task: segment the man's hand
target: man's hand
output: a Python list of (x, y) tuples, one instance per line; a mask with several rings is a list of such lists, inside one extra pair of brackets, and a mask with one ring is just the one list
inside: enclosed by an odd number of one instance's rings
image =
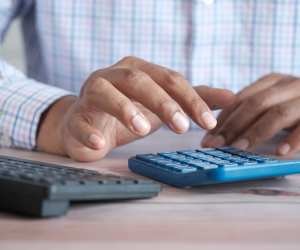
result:
[(241, 91), (237, 96), (237, 101), (222, 111), (218, 119), (218, 126), (202, 140), (202, 145), (208, 147), (219, 147), (225, 145), (231, 145), (242, 149), (246, 149), (271, 138), (283, 129), (293, 129), (290, 133), (277, 148), (277, 153), (281, 155), (292, 154), (300, 149), (300, 79), (296, 77), (274, 73), (261, 78), (253, 84)]
[(234, 95), (229, 91), (200, 86), (192, 88), (184, 77), (178, 73), (158, 65), (152, 64), (141, 59), (130, 57), (126, 57), (111, 67), (99, 70), (91, 74), (83, 86), (79, 97), (66, 97), (61, 99), (49, 109), (41, 123), (37, 141), (38, 149), (47, 152), (65, 155), (79, 161), (91, 161), (99, 159), (106, 155), (113, 148), (144, 136), (155, 130), (163, 123), (176, 133), (185, 133), (189, 127), (189, 117), (202, 128), (213, 129), (217, 123), (209, 107), (224, 107), (233, 101)]

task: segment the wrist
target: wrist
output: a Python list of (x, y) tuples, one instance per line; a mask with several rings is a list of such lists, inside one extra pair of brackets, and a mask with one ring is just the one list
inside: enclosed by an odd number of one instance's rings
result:
[(62, 127), (65, 116), (72, 104), (77, 100), (77, 96), (66, 96), (61, 98), (52, 104), (43, 114), (40, 120), (39, 127), (37, 134), (37, 150), (49, 153), (65, 155), (62, 138)]

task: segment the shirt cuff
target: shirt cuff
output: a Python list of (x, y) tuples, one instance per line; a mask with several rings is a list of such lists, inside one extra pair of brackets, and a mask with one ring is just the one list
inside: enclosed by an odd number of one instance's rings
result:
[(74, 95), (74, 93), (58, 88), (40, 83), (36, 81), (27, 78), (16, 82), (12, 82), (9, 80), (4, 79), (0, 80), (0, 91), (1, 95), (0, 102), (0, 146), (5, 147), (11, 147), (28, 149), (33, 150), (36, 146), (36, 139), (39, 122), (42, 114), (49, 106), (62, 97), (70, 95)]

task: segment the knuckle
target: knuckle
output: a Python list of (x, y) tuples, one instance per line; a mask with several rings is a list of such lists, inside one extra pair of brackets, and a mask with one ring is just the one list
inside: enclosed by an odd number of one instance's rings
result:
[(124, 99), (119, 99), (117, 104), (120, 110), (126, 108), (129, 104), (130, 106), (130, 102), (128, 100)]
[(264, 75), (256, 80), (258, 81), (256, 82), (264, 82), (266, 81), (271, 82), (275, 82), (284, 77), (285, 77), (285, 75), (280, 73), (275, 72), (271, 72), (271, 73)]
[(252, 139), (255, 143), (259, 140), (263, 140), (271, 138), (273, 136), (277, 129), (277, 125), (278, 124), (274, 123), (269, 124), (269, 122), (264, 122), (264, 123), (254, 126), (251, 130), (248, 137)]
[(258, 138), (268, 137), (270, 133), (271, 134), (270, 130), (265, 128), (265, 127), (257, 125), (258, 126), (254, 126), (253, 130), (249, 133), (252, 135), (248, 137), (253, 138), (254, 141), (257, 137)]
[[(237, 133), (237, 128), (236, 128), (234, 123), (232, 122), (231, 122), (227, 124), (226, 125), (220, 132), (220, 134), (222, 134), (226, 140), (228, 142), (232, 142), (232, 140), (236, 137)], [(228, 129), (229, 128), (231, 129)]]
[(87, 84), (85, 88), (85, 93), (88, 95), (95, 94), (97, 92), (99, 94), (103, 93), (107, 87), (108, 86), (108, 82), (103, 80), (103, 79), (98, 78), (94, 78), (87, 82)]
[(268, 74), (264, 77), (262, 77), (262, 80), (268, 80), (266, 79), (275, 80), (283, 77), (286, 75), (276, 72), (272, 72)]
[(177, 105), (174, 101), (170, 100), (162, 100), (162, 101), (158, 103), (158, 107), (157, 108), (158, 112), (156, 112), (164, 117), (168, 117), (166, 119), (173, 113), (174, 113), (175, 110), (179, 110), (178, 106)]
[(126, 61), (124, 62), (129, 61), (133, 61), (134, 60), (134, 56), (129, 55), (124, 57), (123, 56), (122, 61)]
[(143, 72), (139, 70), (135, 69), (124, 69), (124, 71), (125, 79), (130, 83), (140, 82), (145, 80), (146, 76), (147, 75)]
[(272, 117), (273, 116), (281, 118), (287, 118), (290, 114), (290, 109), (289, 109), (284, 105), (276, 105), (278, 106), (274, 106), (270, 111)]
[(195, 97), (191, 99), (190, 102), (191, 106), (196, 109), (197, 109), (200, 104), (200, 102), (199, 98), (195, 98)]
[(245, 102), (245, 107), (246, 105), (247, 109), (253, 110), (252, 109), (260, 110), (264, 109), (267, 105), (267, 103), (266, 98), (261, 98), (257, 96), (256, 96), (248, 98)]
[(165, 79), (164, 79), (166, 84), (173, 86), (175, 85), (176, 86), (181, 84), (186, 81), (185, 80), (184, 76), (178, 72), (170, 70), (165, 74)]
[(190, 101), (190, 106), (195, 113), (198, 114), (199, 112), (199, 111), (203, 110), (203, 105), (200, 99), (201, 98), (193, 97)]
[(136, 57), (129, 55), (130, 56), (126, 56), (121, 59), (120, 62), (124, 64), (130, 64), (136, 60)]
[(84, 95), (86, 92), (90, 87), (90, 85), (94, 84), (93, 83), (98, 77), (97, 71), (96, 71), (92, 73), (91, 73), (87, 79), (86, 80), (80, 91), (80, 96)]
[(260, 101), (258, 101), (258, 99), (254, 97), (251, 97), (246, 100), (244, 105), (249, 108), (258, 107), (256, 106), (260, 105)]
[(119, 113), (119, 115), (125, 119), (125, 116), (126, 118), (129, 114), (129, 111), (133, 109), (131, 104), (130, 101), (129, 101), (125, 99), (120, 99), (122, 100), (119, 100), (117, 104)]

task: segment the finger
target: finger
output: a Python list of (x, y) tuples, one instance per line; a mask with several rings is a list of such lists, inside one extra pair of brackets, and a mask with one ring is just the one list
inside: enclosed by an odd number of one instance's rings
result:
[(64, 135), (65, 146), (65, 151), (70, 158), (76, 161), (82, 162), (86, 162), (98, 160), (102, 158), (108, 153), (109, 149), (106, 144), (103, 148), (95, 149), (92, 148), (87, 146), (79, 141), (71, 134), (69, 130), (68, 129)]
[(155, 82), (171, 96), (194, 121), (196, 123), (200, 126), (207, 129), (213, 129), (216, 125), (216, 120), (213, 115), (209, 107), (202, 99), (183, 76), (177, 72), (173, 71), (161, 66), (147, 62), (141, 59), (129, 57), (121, 61), (121, 65), (129, 65), (142, 71), (149, 75), (152, 79)]
[[(197, 124), (203, 128), (212, 129), (216, 126), (217, 122), (211, 111), (211, 110), (207, 104), (201, 97), (197, 92), (188, 82), (182, 75), (177, 72), (168, 69), (157, 65), (151, 64), (145, 64), (142, 68), (143, 71), (150, 75), (151, 78), (156, 82), (173, 98), (177, 101), (182, 108), (193, 120)], [(204, 96), (207, 92), (207, 91), (203, 93)], [(210, 93), (213, 94), (213, 92)]]
[[(115, 144), (114, 147), (129, 143), (129, 142), (133, 142), (132, 141), (139, 138), (138, 136), (125, 129), (123, 124), (119, 123), (116, 124), (116, 128), (119, 132), (118, 133), (118, 139)], [(145, 107), (138, 103), (135, 103), (136, 106), (141, 110), (144, 115), (150, 122), (151, 126), (151, 130), (149, 134), (154, 132), (155, 131), (160, 127), (161, 127), (162, 123), (158, 116), (157, 117), (154, 113), (147, 109)]]
[(240, 137), (231, 145), (244, 150), (250, 147), (260, 143), (269, 139), (276, 135), (280, 131), (285, 128), (289, 127), (295, 124), (299, 120), (300, 116), (299, 111), (298, 113), (297, 108), (300, 104), (300, 99), (296, 99), (276, 106), (267, 111), (264, 115), (259, 118), (257, 122), (256, 122), (247, 129), (247, 131), (240, 135)]
[(224, 89), (208, 87), (209, 86), (196, 86), (194, 88), (197, 93), (206, 103), (210, 108), (214, 110), (219, 109), (223, 109), (230, 106), (231, 105), (236, 101), (236, 96), (232, 91)]
[(105, 79), (99, 77), (89, 80), (88, 85), (85, 89), (83, 93), (82, 100), (82, 105), (87, 109), (92, 108), (97, 111), (103, 111), (110, 114), (115, 117), (129, 129), (129, 130), (138, 135), (143, 136), (150, 132), (151, 126), (147, 118), (143, 114), (132, 102), (128, 97), (123, 94), (109, 82)]
[(102, 77), (104, 77), (114, 84), (117, 89), (126, 96), (140, 103), (154, 113), (166, 124), (174, 131), (178, 133), (183, 133), (187, 131), (189, 127), (189, 120), (176, 101), (171, 98), (164, 90), (151, 79), (151, 77), (142, 71), (124, 68), (115, 68), (107, 72), (102, 73)]
[(203, 138), (201, 142), (201, 146), (204, 147), (221, 147), (225, 145), (225, 138), (221, 135), (216, 135), (217, 132), (224, 123), (226, 120), (230, 115), (237, 107), (240, 104), (236, 101), (235, 101), (228, 107), (222, 110), (217, 119), (217, 126), (212, 130), (207, 133)]
[(290, 78), (291, 76), (278, 73), (272, 73), (267, 75), (266, 75), (258, 79), (253, 83), (246, 87), (238, 93), (239, 98), (242, 100), (254, 95), (266, 89), (267, 89), (275, 84), (279, 81), (284, 78)]
[(282, 79), (276, 84), (272, 85), (270, 88), (266, 89), (247, 99), (238, 106), (229, 116), (220, 128), (215, 133), (223, 136), (227, 144), (230, 144), (234, 140), (252, 124), (267, 110), (281, 103), (283, 103), (299, 96), (300, 86), (299, 82), (294, 80), (294, 78), (287, 77)]
[(217, 127), (210, 133), (214, 134), (222, 127), (226, 119), (229, 115), (231, 113), (246, 99), (266, 89), (267, 89), (276, 83), (281, 79), (288, 76), (282, 74), (276, 73), (272, 73), (258, 79), (256, 82), (248, 86), (242, 90), (237, 94), (233, 103), (232, 103), (222, 111), (218, 118), (218, 123)]
[(300, 150), (300, 126), (298, 125), (280, 144), (277, 148), (277, 154), (281, 155), (282, 156), (290, 156)]
[(68, 122), (68, 131), (69, 129), (71, 135), (80, 143), (86, 147), (90, 148), (91, 149), (100, 150), (104, 148), (106, 142), (104, 137), (98, 129), (92, 126), (80, 116), (75, 115), (72, 119), (71, 117), (69, 124)]
[(237, 96), (232, 93), (231, 91), (222, 89), (215, 88), (211, 88), (204, 86), (197, 86), (195, 88), (197, 92), (212, 109), (223, 109), (219, 115), (217, 120), (218, 120), (217, 126), (212, 130), (207, 133), (202, 139), (201, 144), (202, 147), (208, 147), (210, 142), (213, 140), (215, 140), (212, 142), (216, 147), (224, 145), (225, 141), (222, 137), (215, 137), (211, 136), (216, 132), (218, 128), (229, 115), (233, 111), (237, 105)]
[[(228, 90), (215, 88), (211, 88), (206, 86), (198, 86), (196, 87), (195, 88), (196, 92), (202, 97), (204, 101), (208, 104), (211, 109), (223, 109), (221, 113), (219, 114), (218, 119), (218, 123), (216, 127), (212, 130), (207, 133), (203, 138), (201, 143), (202, 147), (208, 147), (208, 143), (213, 139), (212, 135), (216, 130), (219, 126), (219, 124), (223, 122), (234, 109), (237, 104), (236, 105), (237, 98), (235, 94)], [(215, 138), (214, 145), (222, 145), (225, 143), (223, 139), (219, 137)]]
[(217, 126), (204, 137), (202, 141), (202, 147), (220, 147), (225, 144), (225, 140), (224, 136), (220, 135), (215, 135), (224, 125), (225, 122), (233, 111), (237, 109), (244, 100), (272, 86), (276, 83), (281, 79), (289, 76), (277, 73), (272, 73), (258, 79), (256, 82), (248, 86), (238, 93), (236, 97), (234, 102), (222, 111), (219, 115), (217, 121)]

